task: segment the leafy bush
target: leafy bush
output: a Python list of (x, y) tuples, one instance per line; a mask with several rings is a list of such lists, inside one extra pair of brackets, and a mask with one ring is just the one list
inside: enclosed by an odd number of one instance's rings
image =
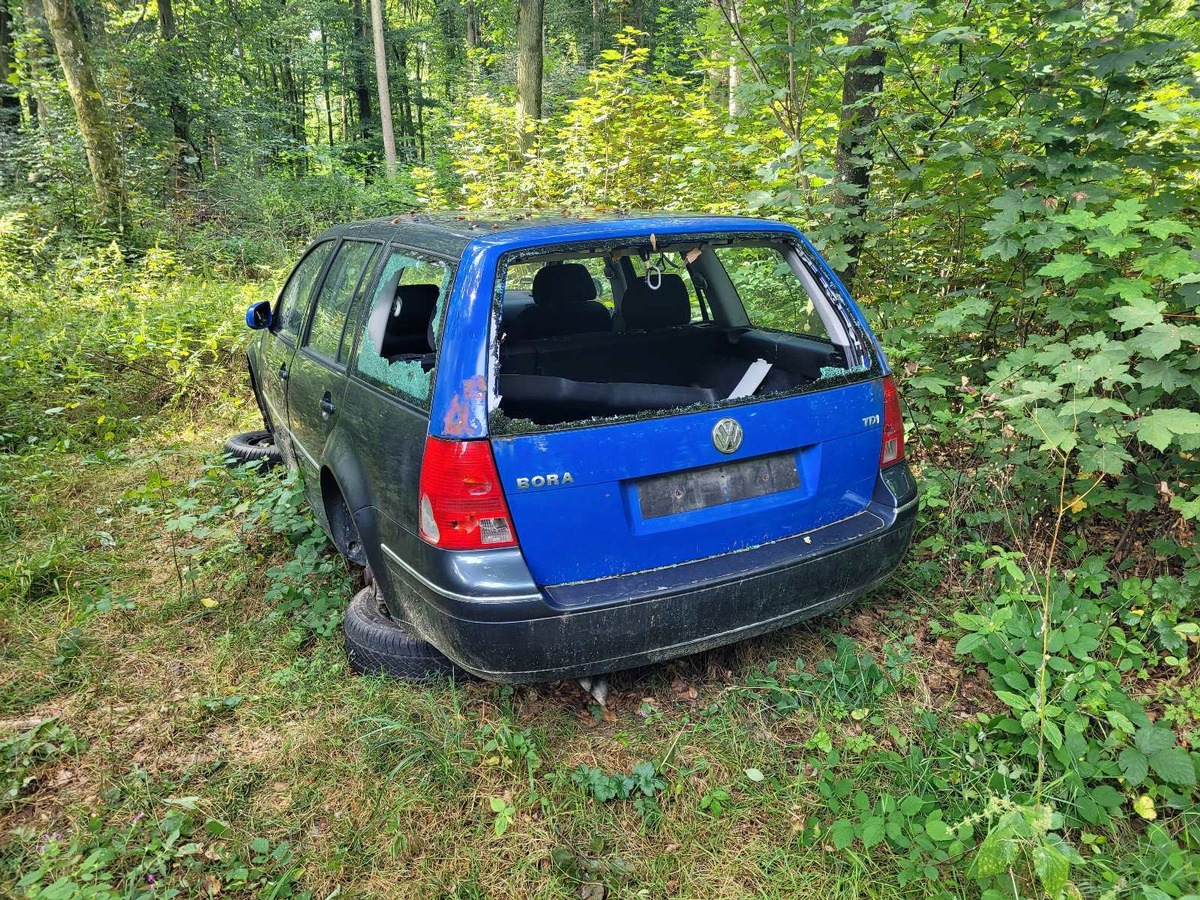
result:
[(455, 169), (462, 182), (461, 193), (466, 206), (476, 209), (522, 209), (530, 207), (552, 211), (623, 210), (653, 209), (726, 212), (741, 205), (762, 154), (739, 153), (735, 144), (726, 139), (722, 119), (709, 105), (696, 102), (694, 84), (663, 70), (645, 74), (650, 50), (638, 46), (637, 32), (629, 28), (619, 39), (617, 49), (603, 51), (576, 99), (569, 102), (563, 115), (546, 125), (539, 151), (517, 168), (509, 163), (519, 157), (511, 105), (480, 93), (469, 98), (465, 113), (455, 124), (451, 146)]
[[(23, 258), (0, 254), (0, 452), (21, 452), (36, 448), (97, 449), (114, 446), (137, 431), (144, 416), (163, 407), (211, 404), (241, 381), (244, 371), (237, 358), (245, 330), (241, 319), (244, 308), (267, 294), (260, 285), (216, 282), (194, 275), (174, 252), (155, 248), (130, 261), (114, 242), (104, 249), (68, 256)], [(0, 221), (0, 243), (25, 227), (20, 216)]]
[[(249, 552), (257, 551), (258, 559), (279, 549), (263, 542), (264, 533), (282, 538), (286, 556), (280, 564), (266, 569), (267, 588), (263, 598), (271, 605), (269, 617), (289, 623), (291, 643), (299, 644), (312, 635), (328, 638), (340, 627), (342, 612), (353, 590), (346, 565), (308, 508), (299, 474), (262, 473), (254, 464), (231, 470), (221, 462), (213, 461), (205, 467), (204, 474), (180, 489), (157, 472), (130, 494), (146, 515), (166, 516), (165, 527), (178, 562), (180, 587), (198, 595), (196, 581), (230, 569), (230, 560), (241, 560)], [(236, 566), (222, 588), (232, 592), (246, 576), (244, 567)]]

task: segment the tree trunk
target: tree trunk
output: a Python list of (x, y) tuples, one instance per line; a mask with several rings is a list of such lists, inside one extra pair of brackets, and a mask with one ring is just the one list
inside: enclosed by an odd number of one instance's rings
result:
[(14, 87), (16, 67), (14, 40), (14, 24), (8, 8), (7, 0), (0, 0), (0, 129), (8, 130), (15, 129), (20, 119), (20, 102)]
[(603, 33), (604, 11), (604, 0), (591, 0), (592, 42), (592, 63), (598, 58), (604, 43), (605, 37)]
[(543, 28), (544, 0), (518, 0), (517, 23), (517, 82), (516, 125), (518, 133), (518, 148), (522, 158), (532, 152), (536, 145), (538, 123), (542, 116)]
[(399, 108), (399, 127), (395, 130), (398, 137), (397, 147), (404, 150), (404, 157), (407, 161), (413, 157), (411, 150), (415, 143), (413, 136), (414, 131), (413, 114), (408, 73), (408, 41), (406, 33), (402, 31), (398, 42), (393, 41), (393, 50), (395, 66), (394, 71), (400, 72), (398, 99), (397, 104)]
[(384, 35), (382, 0), (370, 0), (373, 39), (376, 68), (376, 76), (380, 110), (380, 118), (385, 156), (385, 172), (388, 179), (394, 178), (397, 171), (397, 158), (391, 111), (391, 106)]
[(438, 5), (441, 42), (444, 54), (444, 64), (442, 68), (442, 79), (443, 95), (448, 104), (452, 102), (455, 78), (462, 69), (463, 46), (458, 38), (456, 8), (453, 4), (443, 3)]
[[(182, 68), (177, 45), (178, 29), (174, 14), (172, 0), (157, 0), (160, 37), (165, 46), (166, 66), (166, 88), (169, 94), (168, 105), (168, 116), (172, 124), (173, 143), (172, 170), (173, 193), (176, 199), (180, 197), (186, 185), (188, 168), (185, 158), (191, 142), (189, 134), (190, 116), (179, 90)], [(200, 155), (198, 151), (194, 154), (198, 161)]]
[(352, 17), (355, 28), (356, 41), (353, 54), (354, 86), (356, 101), (359, 134), (363, 136), (367, 133), (368, 125), (372, 118), (371, 107), (371, 95), (367, 81), (365, 58), (367, 39), (367, 25), (363, 12), (361, 0), (352, 0)]
[(728, 13), (731, 29), (730, 52), (728, 68), (728, 89), (729, 93), (728, 112), (730, 118), (739, 118), (745, 113), (744, 106), (740, 93), (742, 80), (741, 49), (737, 33), (740, 29), (740, 0), (729, 0)]
[(871, 179), (874, 147), (874, 125), (878, 115), (877, 100), (883, 86), (883, 69), (886, 59), (885, 50), (869, 45), (872, 27), (869, 15), (875, 8), (871, 0), (854, 0), (853, 13), (857, 24), (848, 37), (849, 52), (845, 63), (840, 123), (834, 161), (838, 180), (838, 187), (833, 201), (847, 211), (851, 224), (847, 237), (851, 260), (841, 274), (848, 287), (853, 283), (865, 237), (861, 222), (865, 214)]
[(474, 0), (465, 0), (465, 41), (468, 51), (478, 49), (481, 45), (478, 14)]
[(325, 23), (320, 23), (322, 47), (322, 73), (321, 77), (329, 146), (332, 150), (334, 144), (334, 132), (330, 85), (328, 37), (327, 29)]
[(421, 54), (418, 50), (417, 57), (417, 76), (415, 82), (416, 131), (418, 148), (418, 158), (423, 165), (426, 161), (426, 155), (424, 121), (423, 110), (424, 106), (423, 73), (424, 68)]
[(119, 222), (123, 220), (125, 203), (122, 187), (121, 164), (115, 132), (108, 110), (102, 99), (72, 0), (43, 0), (46, 17), (72, 100), (84, 144), (101, 214), (105, 219)]

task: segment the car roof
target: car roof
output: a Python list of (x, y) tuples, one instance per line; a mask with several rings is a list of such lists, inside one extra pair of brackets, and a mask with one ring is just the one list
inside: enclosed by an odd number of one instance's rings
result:
[(655, 233), (668, 234), (720, 232), (779, 231), (790, 227), (777, 221), (748, 217), (689, 214), (601, 213), (584, 216), (555, 216), (518, 213), (491, 215), (449, 211), (411, 213), (333, 226), (317, 239), (341, 237), (387, 240), (453, 257), (459, 257), (469, 244), (477, 241), (492, 246), (510, 246), (514, 248), (550, 243), (559, 240), (566, 242), (591, 239), (608, 240), (624, 236), (637, 237)]

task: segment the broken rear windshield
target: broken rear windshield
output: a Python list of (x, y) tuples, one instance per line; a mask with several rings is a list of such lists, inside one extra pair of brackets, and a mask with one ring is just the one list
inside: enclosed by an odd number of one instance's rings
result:
[(523, 430), (687, 410), (824, 387), (865, 376), (876, 365), (858, 328), (825, 293), (814, 265), (793, 242), (756, 237), (748, 239), (690, 240), (663, 245), (550, 250), (501, 265), (496, 391), (498, 415), (492, 425), (502, 430)]

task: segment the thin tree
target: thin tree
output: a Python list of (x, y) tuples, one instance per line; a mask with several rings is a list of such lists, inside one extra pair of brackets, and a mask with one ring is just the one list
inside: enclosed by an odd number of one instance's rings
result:
[(14, 87), (17, 81), (14, 24), (6, 1), (0, 0), (0, 129), (10, 129), (16, 126), (20, 117), (20, 102)]
[(742, 63), (740, 58), (740, 43), (745, 39), (741, 27), (741, 0), (728, 0), (728, 16), (732, 31), (728, 67), (728, 114), (730, 118), (740, 118), (745, 111), (741, 94), (742, 86)]
[(465, 0), (465, 43), (468, 51), (474, 50), (482, 46), (479, 17), (474, 0)]
[(851, 225), (847, 238), (851, 260), (840, 274), (848, 287), (853, 283), (865, 238), (861, 222), (866, 212), (873, 164), (874, 126), (878, 116), (877, 102), (883, 86), (883, 71), (886, 60), (885, 50), (871, 41), (873, 0), (854, 0), (853, 9), (855, 24), (848, 37), (848, 48), (843, 77), (843, 89), (840, 120), (834, 162), (838, 180), (838, 188), (832, 199), (848, 212)]
[(367, 25), (363, 13), (361, 0), (351, 0), (352, 18), (356, 40), (352, 41), (353, 53), (354, 90), (356, 100), (359, 135), (365, 137), (371, 117), (370, 91), (368, 86), (364, 54), (367, 41)]
[(385, 173), (389, 179), (395, 177), (397, 170), (397, 157), (392, 118), (383, 22), (382, 0), (371, 0), (371, 14), (381, 126), (385, 156)]
[(121, 162), (114, 127), (98, 86), (73, 0), (43, 0), (46, 18), (64, 74), (83, 140), (101, 214), (104, 219), (119, 222), (123, 220), (125, 204), (122, 182)]
[(516, 123), (520, 156), (523, 158), (535, 148), (537, 122), (542, 118), (543, 32), (544, 0), (519, 0), (517, 15), (517, 84)]
[[(181, 93), (182, 71), (178, 38), (179, 32), (174, 12), (172, 0), (157, 0), (160, 37), (164, 45), (166, 72), (166, 89), (168, 93), (168, 116), (172, 124), (173, 140), (173, 184), (174, 194), (178, 198), (182, 192), (187, 178), (188, 166), (187, 162), (188, 148), (191, 143), (189, 133), (190, 117)], [(195, 157), (198, 162), (201, 153), (197, 150)]]
[(597, 60), (603, 45), (605, 36), (603, 32), (605, 15), (605, 0), (591, 0), (591, 58), (593, 62)]

